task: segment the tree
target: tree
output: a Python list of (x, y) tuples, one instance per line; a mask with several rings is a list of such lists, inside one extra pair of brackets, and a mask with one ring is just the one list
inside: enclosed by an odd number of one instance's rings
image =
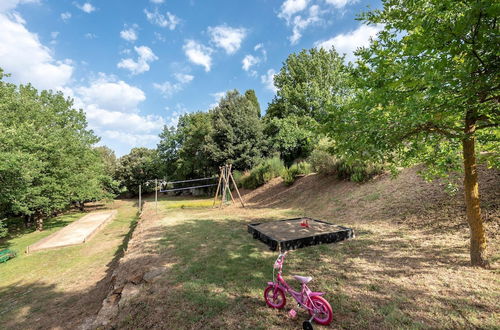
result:
[(100, 157), (104, 172), (100, 178), (100, 184), (105, 192), (105, 198), (113, 198), (120, 194), (120, 181), (116, 180), (118, 163), (114, 151), (109, 148), (105, 146), (94, 147), (94, 149)]
[(252, 89), (248, 89), (250, 90), (245, 91), (245, 96), (254, 106), (257, 111), (257, 114), (260, 119), (261, 115), (261, 108), (254, 90)]
[(99, 146), (94, 148), (97, 152), (102, 160), (106, 174), (110, 176), (110, 177), (114, 177), (115, 175), (116, 170), (117, 166), (117, 159), (114, 151), (113, 150), (106, 146)]
[(211, 123), (211, 114), (202, 112), (197, 112), (182, 116), (179, 120), (177, 131), (178, 135), (182, 137), (179, 141), (178, 158), (176, 162), (176, 171), (175, 173), (178, 178), (197, 178), (210, 175), (214, 173), (214, 164), (210, 157), (208, 142), (213, 130)]
[(301, 158), (307, 158), (318, 141), (318, 134), (314, 131), (317, 131), (318, 125), (316, 121), (309, 117), (300, 117), (293, 115), (282, 118), (266, 118), (265, 123), (264, 134), (268, 137), (267, 142), (268, 150), (273, 151), (278, 151), (287, 166), (290, 166), (294, 160)]
[(142, 185), (142, 192), (149, 192), (154, 191), (154, 185), (146, 185), (147, 181), (159, 178), (161, 175), (160, 170), (160, 166), (157, 151), (153, 149), (143, 148), (133, 148), (129, 154), (123, 156), (119, 159), (119, 163), (117, 171), (117, 176), (121, 182), (122, 185), (127, 188), (128, 192), (134, 195), (138, 195), (139, 185)]
[(226, 93), (226, 96), (221, 99), (218, 105), (210, 112), (212, 121), (213, 130), (207, 141), (208, 152), (216, 167), (231, 162), (236, 170), (245, 170), (250, 168), (257, 163), (261, 156), (263, 141), (263, 135), (262, 126), (255, 103), (244, 95), (240, 95), (238, 91), (234, 90)]
[(157, 146), (157, 150), (160, 166), (160, 171), (162, 178), (170, 178), (175, 177), (176, 169), (177, 168), (178, 152), (181, 137), (178, 133), (176, 127), (169, 127), (165, 125), (162, 132), (159, 134), (160, 140)]
[(319, 138), (318, 124), (325, 120), (328, 109), (340, 107), (351, 90), (349, 83), (349, 73), (344, 63), (344, 58), (337, 53), (334, 49), (328, 50), (314, 48), (309, 50), (303, 50), (296, 54), (290, 54), (274, 81), (277, 88), (277, 95), (268, 108), (265, 118), (266, 127), (265, 131), (274, 149), (279, 152), (288, 165), (297, 158), (303, 158), (309, 155)]
[[(3, 73), (0, 69), (0, 158), (0, 181), (2, 189), (0, 196), (0, 213), (16, 216), (24, 216), (27, 223), (35, 222), (38, 230), (42, 230), (44, 219), (67, 208), (78, 194), (81, 184), (85, 184), (88, 198), (97, 198), (99, 189), (94, 186), (88, 187), (95, 182), (94, 175), (100, 174), (87, 171), (87, 166), (93, 162), (87, 157), (92, 157), (91, 148), (99, 140), (88, 127), (83, 111), (74, 109), (72, 99), (67, 99), (59, 92), (44, 91), (39, 92), (30, 85), (18, 86), (2, 81)], [(81, 180), (82, 172), (90, 175)]]
[(498, 2), (481, 1), (427, 0), (418, 2), (406, 0), (385, 0), (383, 9), (365, 13), (361, 17), (367, 24), (384, 24), (384, 29), (369, 47), (358, 51), (359, 58), (358, 66), (353, 72), (357, 85), (357, 96), (348, 107), (332, 109), (327, 129), (336, 142), (337, 148), (354, 157), (374, 159), (397, 166), (423, 162), (428, 164), (428, 177), (444, 176), (452, 170), (463, 168), (465, 201), (470, 232), (470, 255), (472, 265), (487, 266), (485, 231), (481, 214), (476, 157), (479, 149), (494, 145), (498, 157), (500, 114), (498, 104), (500, 100), (500, 69), (500, 43), (497, 20), (500, 9)]
[(290, 54), (280, 70), (274, 78), (274, 83), (277, 89), (277, 95), (269, 107), (266, 115), (270, 117), (284, 118), (291, 115), (301, 117), (306, 116), (321, 122), (327, 113), (327, 109), (342, 104), (346, 94), (350, 92), (348, 74), (344, 61), (344, 57), (339, 55), (334, 49), (328, 50), (312, 48), (312, 49)]

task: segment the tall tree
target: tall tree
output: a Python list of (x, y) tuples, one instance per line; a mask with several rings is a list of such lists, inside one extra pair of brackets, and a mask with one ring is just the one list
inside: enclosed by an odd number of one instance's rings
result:
[(383, 24), (384, 28), (369, 48), (359, 50), (360, 59), (354, 73), (358, 84), (357, 97), (349, 107), (332, 109), (328, 130), (336, 142), (338, 148), (355, 157), (365, 157), (397, 165), (424, 162), (428, 165), (428, 174), (435, 176), (444, 176), (452, 170), (463, 168), (466, 211), (470, 232), (470, 255), (472, 265), (483, 266), (487, 265), (485, 228), (481, 214), (476, 157), (478, 150), (493, 146), (498, 157), (500, 113), (498, 104), (500, 100), (500, 36), (497, 22), (500, 11), (500, 3), (493, 1), (482, 1), (426, 0), (422, 1), (398, 0), (385, 0), (383, 9), (362, 14), (361, 18), (368, 24)]
[(213, 131), (211, 123), (211, 114), (204, 112), (197, 112), (182, 116), (179, 120), (179, 124), (177, 130), (178, 135), (183, 137), (179, 143), (178, 158), (176, 162), (176, 176), (180, 178), (197, 178), (209, 175), (218, 171), (214, 171), (214, 164), (210, 157), (207, 143)]
[[(30, 85), (18, 86), (2, 81), (3, 74), (0, 69), (0, 158), (0, 181), (2, 188), (0, 196), (0, 213), (24, 216), (28, 223), (35, 221), (39, 230), (43, 229), (43, 220), (54, 213), (66, 209), (79, 193), (81, 183), (86, 185), (87, 198), (98, 198), (100, 190), (95, 179), (101, 173), (87, 170), (95, 164), (91, 147), (99, 140), (92, 131), (87, 129), (87, 123), (83, 110), (74, 110), (72, 100), (64, 98), (63, 94), (46, 91), (39, 92)], [(88, 173), (82, 181), (81, 173)]]
[(207, 142), (208, 151), (212, 159), (217, 166), (227, 163), (232, 163), (235, 169), (242, 170), (248, 169), (257, 163), (262, 154), (263, 136), (262, 126), (255, 103), (237, 91), (233, 90), (228, 92), (220, 101), (218, 105), (211, 112), (213, 132)]
[(333, 49), (327, 50), (314, 48), (296, 53), (290, 54), (280, 71), (274, 78), (274, 82), (277, 89), (277, 96), (269, 105), (265, 118), (267, 140), (271, 141), (271, 147), (280, 152), (282, 158), (289, 164), (295, 159), (308, 156), (317, 142), (319, 133), (316, 129), (319, 123), (325, 120), (328, 109), (340, 107), (351, 90), (349, 83), (347, 68), (344, 64), (344, 58)]
[(139, 185), (142, 185), (142, 192), (149, 192), (154, 191), (154, 185), (146, 184), (149, 180), (157, 179), (161, 176), (160, 167), (157, 151), (153, 149), (143, 148), (133, 148), (129, 154), (123, 156), (119, 159), (119, 163), (117, 171), (117, 176), (120, 180), (123, 186), (126, 187), (128, 192), (134, 195), (138, 195)]
[(348, 76), (348, 72), (344, 63), (344, 57), (339, 55), (333, 48), (328, 50), (312, 48), (312, 49), (290, 54), (280, 70), (274, 78), (274, 83), (277, 89), (277, 95), (270, 105), (266, 115), (270, 117), (284, 118), (290, 115), (303, 116), (308, 116), (320, 122), (326, 114), (328, 108), (342, 104), (346, 94), (350, 92)]
[(257, 114), (260, 119), (261, 116), (261, 110), (259, 102), (254, 90), (252, 89), (250, 89), (245, 91), (245, 96), (254, 106), (257, 111)]

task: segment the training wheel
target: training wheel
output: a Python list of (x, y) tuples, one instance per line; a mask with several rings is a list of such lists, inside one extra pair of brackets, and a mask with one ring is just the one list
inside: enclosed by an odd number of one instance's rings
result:
[(306, 330), (313, 330), (313, 326), (311, 322), (312, 321), (307, 320), (303, 322), (303, 329)]

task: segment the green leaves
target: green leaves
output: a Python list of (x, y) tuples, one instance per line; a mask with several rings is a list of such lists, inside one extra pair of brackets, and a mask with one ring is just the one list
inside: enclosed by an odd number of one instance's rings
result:
[(491, 125), (482, 131), (474, 132), (478, 139), (480, 149), (492, 143), (492, 132), (500, 122), (498, 117), (500, 48), (497, 21), (498, 3), (490, 1), (469, 2), (428, 0), (424, 1), (384, 1), (384, 9), (363, 14), (360, 18), (368, 24), (384, 24), (385, 28), (370, 46), (357, 52), (359, 59), (356, 67), (351, 70), (356, 88), (355, 97), (342, 108), (331, 108), (325, 129), (329, 136), (335, 140), (337, 152), (343, 153), (352, 158), (362, 158), (404, 166), (423, 162), (429, 165), (429, 172), (433, 177), (441, 176), (461, 167), (460, 141), (465, 137), (464, 130), (466, 113), (472, 111), (478, 122), (484, 117), (484, 126)]
[(0, 160), (0, 184), (2, 188), (0, 195), (0, 215), (17, 215), (46, 217), (64, 209), (72, 202), (100, 199), (104, 194), (99, 179), (104, 173), (101, 167), (101, 160), (91, 147), (99, 140), (88, 128), (83, 111), (73, 109), (72, 101), (64, 98), (62, 94), (45, 91), (39, 92), (30, 85), (24, 86), (17, 86), (0, 81)]

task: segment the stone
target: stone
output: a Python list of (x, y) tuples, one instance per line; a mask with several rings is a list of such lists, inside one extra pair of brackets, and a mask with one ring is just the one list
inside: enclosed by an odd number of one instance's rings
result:
[(119, 306), (121, 307), (127, 304), (129, 301), (140, 293), (141, 287), (140, 285), (135, 285), (132, 283), (127, 283), (124, 287), (121, 294), (121, 298), (119, 302)]
[(107, 299), (106, 298), (103, 302), (102, 306), (93, 324), (94, 328), (108, 325), (111, 321), (118, 313), (118, 304), (111, 302)]
[(128, 281), (133, 283), (134, 284), (140, 284), (143, 280), (143, 276), (142, 274), (138, 274), (138, 275), (133, 276), (128, 279)]
[(163, 268), (155, 268), (145, 273), (143, 277), (143, 280), (148, 283), (152, 283), (159, 279), (161, 275), (165, 273), (165, 269)]

